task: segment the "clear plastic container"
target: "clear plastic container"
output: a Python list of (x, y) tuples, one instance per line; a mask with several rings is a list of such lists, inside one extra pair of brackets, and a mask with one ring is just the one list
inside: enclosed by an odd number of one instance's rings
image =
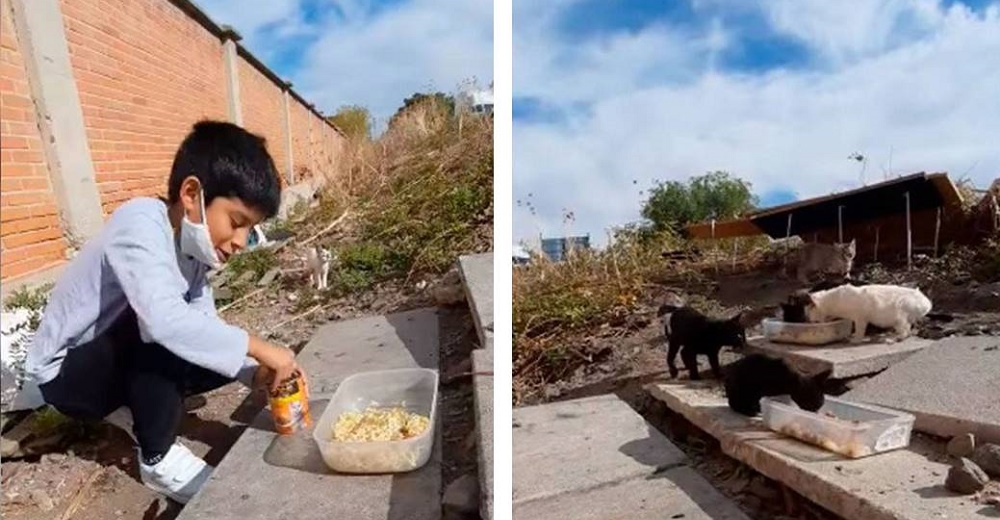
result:
[(764, 336), (769, 342), (816, 346), (824, 345), (845, 340), (853, 332), (853, 323), (848, 320), (841, 319), (833, 321), (820, 323), (792, 323), (773, 318), (768, 318), (762, 321)]
[[(412, 471), (426, 464), (432, 452), (435, 437), (438, 382), (438, 372), (428, 369), (399, 369), (359, 373), (348, 377), (340, 384), (316, 425), (313, 436), (328, 467), (336, 471), (346, 473), (395, 473)], [(361, 411), (370, 406), (403, 406), (408, 411), (429, 417), (430, 423), (426, 431), (416, 437), (398, 441), (374, 442), (341, 442), (332, 439), (333, 426), (342, 413), (350, 411)]]
[(823, 407), (816, 413), (806, 411), (797, 407), (789, 396), (763, 397), (761, 403), (764, 424), (770, 429), (850, 458), (858, 458), (909, 446), (915, 416), (910, 414), (873, 405), (851, 402), (827, 396)]

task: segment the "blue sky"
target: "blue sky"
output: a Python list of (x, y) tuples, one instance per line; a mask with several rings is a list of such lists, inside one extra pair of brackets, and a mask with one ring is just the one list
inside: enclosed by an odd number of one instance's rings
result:
[(339, 106), (356, 104), (366, 106), (384, 123), (410, 94), (431, 89), (453, 92), (462, 84), (472, 79), (485, 86), (493, 79), (493, 3), (488, 0), (199, 0), (197, 4), (217, 23), (232, 25), (244, 37), (243, 44), (279, 75), (293, 81), (295, 89), (325, 112), (333, 114)]
[[(983, 185), (1000, 174), (1000, 150), (993, 142), (1000, 131), (1000, 5), (997, 1), (879, 0), (836, 2), (825, 0), (553, 0), (514, 3), (514, 199), (531, 199), (533, 211), (514, 205), (514, 240), (568, 232), (589, 233), (601, 242), (608, 228), (638, 219), (644, 191), (655, 179), (684, 179), (707, 171), (726, 170), (751, 181), (763, 205), (779, 204), (919, 171), (947, 171)], [(864, 164), (848, 159), (854, 152), (868, 157)], [(567, 209), (576, 215), (569, 225), (562, 217)]]

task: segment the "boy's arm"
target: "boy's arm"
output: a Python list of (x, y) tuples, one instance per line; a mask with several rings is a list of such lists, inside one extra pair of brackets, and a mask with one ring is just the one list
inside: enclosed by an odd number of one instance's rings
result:
[(249, 346), (249, 336), (244, 330), (227, 324), (218, 318), (213, 309), (211, 316), (183, 299), (185, 289), (179, 282), (175, 253), (165, 233), (171, 237), (173, 232), (151, 215), (138, 214), (120, 224), (119, 228), (109, 241), (105, 253), (105, 258), (137, 316), (143, 340), (160, 344), (184, 360), (230, 377), (235, 377), (244, 366)]
[[(199, 289), (196, 294), (191, 300), (190, 305), (209, 316), (218, 316), (217, 308), (214, 298), (214, 293), (211, 285), (206, 277), (202, 275)], [(252, 387), (254, 378), (260, 363), (252, 358), (246, 357), (241, 368), (237, 374), (236, 379), (247, 387)]]

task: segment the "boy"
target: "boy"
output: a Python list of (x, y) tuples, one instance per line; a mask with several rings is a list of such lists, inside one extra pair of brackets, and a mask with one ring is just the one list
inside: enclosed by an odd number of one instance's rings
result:
[(220, 320), (205, 273), (218, 268), (246, 245), (248, 234), (257, 223), (276, 215), (280, 201), (280, 187), (275, 166), (261, 138), (229, 123), (204, 121), (195, 125), (176, 153), (168, 182), (168, 199), (139, 198), (122, 205), (109, 218), (103, 230), (85, 245), (56, 283), (27, 356), (26, 372), (38, 382), (45, 401), (67, 416), (85, 420), (100, 420), (123, 405), (131, 410), (138, 447), (141, 480), (147, 487), (185, 504), (208, 478), (213, 469), (176, 440), (185, 397), (210, 391), (237, 379), (250, 386), (270, 380), (272, 388), (299, 369), (292, 351), (268, 343)]

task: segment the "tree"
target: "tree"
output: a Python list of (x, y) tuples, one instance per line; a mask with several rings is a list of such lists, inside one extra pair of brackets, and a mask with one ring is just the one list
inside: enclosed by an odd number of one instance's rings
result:
[(336, 114), (327, 119), (352, 139), (370, 139), (373, 125), (372, 121), (372, 117), (368, 109), (362, 106), (352, 105), (347, 105), (339, 108)]
[(750, 182), (734, 177), (722, 170), (691, 178), (686, 182), (674, 181), (658, 182), (650, 191), (650, 195), (642, 209), (642, 215), (656, 231), (669, 230), (679, 232), (687, 224), (712, 218), (720, 220), (734, 218), (755, 208), (759, 201), (751, 190), (752, 186)]
[(403, 104), (391, 118), (388, 124), (392, 126), (397, 119), (410, 110), (425, 103), (436, 103), (445, 108), (447, 115), (453, 115), (455, 110), (455, 97), (439, 92), (429, 94), (421, 93), (415, 93), (404, 100)]

